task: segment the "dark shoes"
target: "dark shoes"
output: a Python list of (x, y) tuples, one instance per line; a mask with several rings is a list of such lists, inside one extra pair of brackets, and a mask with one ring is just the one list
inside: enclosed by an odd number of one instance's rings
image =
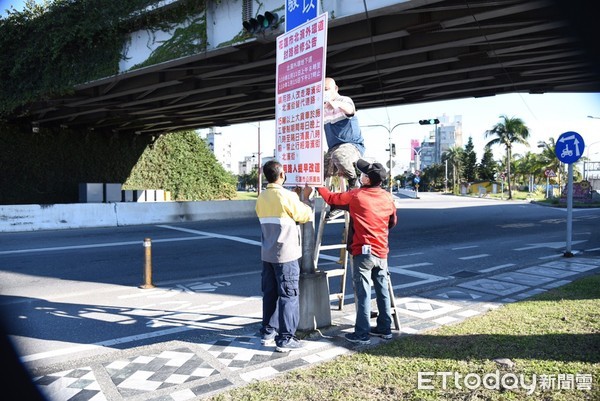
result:
[(386, 340), (388, 340), (392, 338), (392, 334), (390, 329), (390, 331), (381, 331), (376, 327), (371, 327), (369, 334), (375, 336), (380, 337)]
[(363, 337), (360, 336), (355, 333), (347, 333), (349, 334), (345, 334), (345, 339), (350, 342), (353, 343), (361, 345), (368, 345), (372, 342), (371, 341), (368, 335), (367, 335)]
[(392, 335), (391, 330), (385, 331), (381, 331), (376, 327), (371, 327), (368, 335), (360, 336), (355, 333), (349, 333), (345, 335), (346, 340), (353, 343), (361, 345), (367, 345), (371, 344), (371, 341), (369, 335), (376, 336), (386, 340), (392, 339)]
[(289, 352), (293, 350), (302, 349), (303, 345), (300, 340), (294, 337), (290, 337), (278, 343), (277, 342), (275, 350), (278, 352)]

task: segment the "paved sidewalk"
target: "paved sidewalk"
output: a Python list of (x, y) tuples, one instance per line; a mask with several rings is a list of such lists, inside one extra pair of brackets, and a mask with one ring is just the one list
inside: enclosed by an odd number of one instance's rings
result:
[[(323, 362), (365, 348), (348, 343), (343, 338), (344, 333), (353, 331), (354, 315), (353, 304), (347, 304), (343, 311), (337, 311), (336, 303), (332, 310), (333, 327), (307, 336), (304, 349), (285, 354), (275, 352), (274, 346), (262, 346), (256, 332), (256, 324), (248, 327), (248, 333), (234, 335), (225, 333), (204, 343), (177, 341), (164, 342), (120, 351), (85, 362), (76, 368), (45, 372), (33, 379), (50, 401), (124, 400), (131, 401), (171, 401), (200, 400), (256, 380), (264, 380), (285, 372)], [(448, 281), (438, 287), (396, 299), (401, 323), (400, 334), (416, 334), (448, 324), (453, 324), (509, 303), (519, 301), (570, 282), (581, 276), (600, 271), (600, 258), (585, 257), (559, 259), (513, 270)], [(372, 347), (386, 340), (372, 336)]]

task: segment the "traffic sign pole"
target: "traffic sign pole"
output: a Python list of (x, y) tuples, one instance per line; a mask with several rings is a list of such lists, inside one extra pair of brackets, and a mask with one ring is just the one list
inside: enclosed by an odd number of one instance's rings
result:
[(572, 248), (572, 220), (573, 193), (573, 164), (569, 162), (568, 167), (567, 202), (567, 211), (568, 209), (567, 218), (567, 231), (566, 246), (566, 250), (564, 254), (565, 257), (573, 257)]
[(572, 227), (573, 185), (573, 163), (577, 161), (582, 155), (585, 148), (585, 144), (582, 137), (578, 133), (571, 131), (561, 134), (556, 142), (555, 149), (555, 154), (560, 161), (568, 164), (567, 202), (567, 227), (566, 250), (563, 256), (568, 257), (574, 256), (572, 252)]

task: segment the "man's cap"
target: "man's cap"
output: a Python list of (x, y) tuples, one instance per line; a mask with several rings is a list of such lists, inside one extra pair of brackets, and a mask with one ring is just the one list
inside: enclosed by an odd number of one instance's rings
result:
[(372, 185), (378, 185), (386, 179), (387, 175), (386, 171), (382, 164), (378, 163), (370, 163), (362, 159), (359, 159), (356, 164), (359, 171), (367, 175), (370, 180)]

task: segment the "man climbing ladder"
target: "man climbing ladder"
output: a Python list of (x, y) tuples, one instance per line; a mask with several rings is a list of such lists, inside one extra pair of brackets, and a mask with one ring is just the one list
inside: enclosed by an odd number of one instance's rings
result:
[[(361, 174), (360, 179), (363, 187), (345, 192), (335, 193), (324, 187), (318, 187), (317, 190), (327, 204), (348, 210), (350, 215), (349, 249), (352, 256), (353, 273), (353, 281), (355, 289), (356, 313), (355, 332), (346, 334), (347, 341), (363, 345), (370, 343), (369, 334), (388, 339), (392, 338), (391, 331), (392, 316), (391, 311), (391, 299), (393, 295), (389, 281), (389, 273), (387, 268), (388, 242), (389, 229), (395, 226), (397, 220), (396, 209), (392, 196), (380, 187), (386, 176), (385, 168), (379, 163), (370, 163), (360, 158), (356, 165)], [(371, 279), (375, 289), (378, 312), (376, 327), (370, 327), (371, 305)]]

